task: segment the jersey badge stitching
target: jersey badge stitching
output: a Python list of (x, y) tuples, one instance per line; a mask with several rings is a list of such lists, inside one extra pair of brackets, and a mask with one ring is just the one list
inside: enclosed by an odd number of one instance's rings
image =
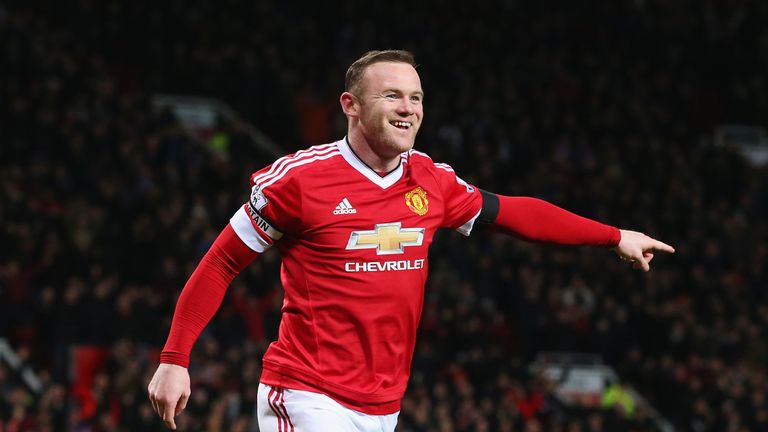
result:
[(427, 214), (429, 207), (428, 205), (427, 192), (420, 187), (416, 187), (416, 188), (405, 194), (405, 202), (408, 208), (418, 215), (421, 216)]

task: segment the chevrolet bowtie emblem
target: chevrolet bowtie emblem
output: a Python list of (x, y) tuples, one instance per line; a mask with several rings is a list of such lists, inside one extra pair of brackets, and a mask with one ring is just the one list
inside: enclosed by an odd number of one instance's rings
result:
[(377, 255), (401, 254), (406, 246), (422, 246), (425, 228), (401, 228), (401, 222), (392, 223), (376, 224), (374, 230), (360, 231), (356, 231), (352, 232), (346, 250), (363, 249), (376, 249)]

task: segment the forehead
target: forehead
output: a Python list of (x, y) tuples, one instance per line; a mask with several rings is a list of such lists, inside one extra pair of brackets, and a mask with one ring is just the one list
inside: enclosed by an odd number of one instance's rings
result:
[(378, 62), (367, 67), (363, 75), (363, 86), (373, 92), (381, 91), (389, 89), (394, 89), (403, 91), (407, 93), (414, 92), (422, 92), (420, 78), (414, 67), (407, 63), (393, 62)]

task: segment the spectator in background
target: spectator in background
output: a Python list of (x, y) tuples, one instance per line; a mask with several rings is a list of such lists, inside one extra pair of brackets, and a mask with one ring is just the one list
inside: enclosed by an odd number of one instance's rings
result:
[[(301, 10), (266, 2), (235, 1), (226, 9), (210, 3), (158, 5), (150, 2), (62, 4), (47, 1), (6, 3), (0, 29), (0, 268), (16, 260), (20, 273), (33, 275), (19, 304), (9, 300), (8, 283), (0, 274), (0, 332), (16, 347), (29, 342), (30, 364), (53, 385), (69, 390), (69, 349), (83, 342), (82, 336), (63, 344), (59, 357), (51, 354), (60, 323), (67, 334), (72, 324), (52, 312), (62, 307), (69, 279), (83, 282), (81, 301), (89, 304), (100, 281), (114, 274), (113, 310), (124, 290), (138, 305), (151, 289), (162, 296), (163, 330), (154, 322), (155, 342), (134, 340), (144, 382), (148, 382), (182, 282), (243, 197), (234, 192), (253, 168), (270, 160), (232, 138), (232, 161), (218, 165), (182, 133), (172, 116), (154, 114), (148, 99), (156, 92), (204, 94), (225, 99), (278, 141), (294, 149), (301, 140), (290, 96), (305, 82), (334, 82), (342, 71), (308, 66), (341, 64), (365, 46), (407, 43), (417, 52), (440, 53), (423, 59), (419, 69), (429, 80), (430, 113), (422, 129), (421, 149), (451, 164), (471, 181), (498, 190), (532, 193), (595, 217), (662, 233), (680, 248), (675, 258), (648, 278), (633, 277), (591, 252), (534, 247), (500, 237), (478, 242), (444, 234), (435, 239), (423, 321), (416, 349), (412, 382), (422, 376), (426, 387), (445, 385), (451, 390), (439, 401), (442, 423), (455, 425), (460, 397), (442, 371), (452, 365), (463, 369), (476, 393), (461, 397), (479, 405), (484, 393), (498, 381), (524, 382), (524, 365), (537, 351), (562, 348), (550, 326), (561, 305), (549, 302), (551, 292), (566, 287), (575, 275), (588, 282), (596, 302), (584, 323), (584, 338), (612, 340), (620, 308), (628, 314), (622, 344), (593, 343), (586, 348), (604, 355), (631, 384), (681, 430), (702, 413), (709, 430), (718, 430), (736, 411), (720, 409), (738, 382), (746, 388), (738, 398), (741, 426), (762, 431), (764, 412), (748, 394), (764, 387), (764, 336), (767, 330), (766, 266), (767, 170), (748, 166), (735, 151), (708, 146), (707, 136), (718, 121), (740, 121), (765, 126), (768, 110), (765, 55), (767, 5), (750, 0), (724, 8), (712, 0), (705, 0), (692, 7), (656, 2), (606, 2), (589, 8), (563, 3), (557, 8), (542, 8), (536, 2), (502, 2), (462, 6), (436, 14), (428, 3), (411, 4), (407, 20), (387, 21), (392, 5), (373, 3), (374, 19), (349, 6)], [(281, 296), (277, 256), (267, 253), (237, 280), (251, 300), (275, 298), (259, 344), (240, 339), (242, 349), (221, 348), (227, 369), (241, 370), (232, 352), (258, 359), (276, 334)], [(226, 393), (216, 385), (237, 387), (245, 400), (258, 382), (259, 364), (254, 379), (214, 384), (204, 406), (179, 418), (192, 429), (204, 429), (211, 406)], [(116, 313), (102, 324), (110, 351), (147, 323), (135, 310), (123, 324)], [(499, 399), (498, 416), (524, 430), (512, 407)], [(31, 325), (26, 315), (39, 301), (50, 325)], [(496, 335), (505, 332), (479, 344), (482, 363), (475, 362), (468, 340)], [(218, 339), (221, 317), (216, 317), (201, 339)], [(217, 360), (197, 349), (193, 369)], [(151, 426), (132, 427), (127, 413), (116, 424), (126, 430), (152, 430)], [(674, 326), (676, 358), (667, 358), (668, 341)], [(65, 410), (77, 419), (79, 408), (67, 394)], [(531, 426), (550, 431), (555, 422), (543, 417)], [(42, 409), (43, 396), (31, 398), (33, 415)], [(404, 408), (400, 424), (405, 431), (414, 429)], [(49, 335), (38, 338), (16, 330), (34, 328)], [(428, 32), (419, 16), (445, 31)], [(143, 395), (137, 403), (144, 414), (152, 410)], [(102, 265), (102, 275), (89, 271), (93, 262)], [(75, 426), (55, 426), (54, 430), (75, 430)], [(78, 428), (95, 427), (85, 418)], [(597, 332), (604, 318), (608, 333)], [(653, 222), (635, 215), (655, 214)], [(160, 263), (171, 270), (161, 278)], [(428, 391), (425, 401), (439, 406)]]
[(614, 409), (619, 413), (622, 418), (632, 419), (635, 416), (636, 406), (635, 400), (630, 391), (627, 383), (623, 381), (615, 381), (606, 386), (601, 399), (601, 405), (603, 408)]
[[(312, 147), (283, 158), (251, 176), (252, 193), (249, 202), (237, 211), (192, 275), (178, 301), (170, 334), (161, 356), (161, 363), (147, 389), (156, 412), (170, 429), (177, 429), (174, 418), (184, 409), (190, 394), (189, 357), (194, 342), (217, 310), (231, 281), (252, 261), (274, 244), (279, 247), (284, 260), (280, 276), (286, 291), (279, 337), (266, 352), (259, 393), (259, 423), (261, 430), (281, 430), (285, 421), (301, 429), (394, 430), (409, 375), (423, 295), (428, 247), (437, 228), (450, 228), (468, 236), (476, 223), (489, 224), (497, 231), (534, 241), (567, 245), (609, 246), (636, 269), (648, 271), (655, 252), (675, 252), (672, 247), (638, 232), (617, 229), (576, 215), (539, 199), (511, 197), (479, 190), (458, 177), (449, 166), (433, 162), (426, 154), (412, 150), (424, 112), (424, 94), (411, 52), (390, 50), (367, 52), (349, 67), (340, 103), (348, 121), (348, 135), (335, 143)], [(540, 409), (542, 396), (533, 392), (517, 407), (529, 418)], [(393, 254), (402, 261), (380, 261)], [(403, 197), (410, 212), (402, 213)], [(470, 403), (466, 417), (475, 417)], [(388, 265), (377, 270), (367, 264)], [(358, 214), (353, 220), (343, 216)]]

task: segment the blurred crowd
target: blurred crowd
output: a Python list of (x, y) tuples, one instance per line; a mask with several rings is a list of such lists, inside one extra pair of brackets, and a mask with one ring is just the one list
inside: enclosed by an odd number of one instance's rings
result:
[[(478, 230), (469, 240), (451, 232), (438, 235), (431, 252), (431, 271), (409, 389), (404, 399), (397, 431), (653, 431), (653, 408), (683, 432), (768, 430), (768, 172), (745, 162), (731, 146), (714, 147), (707, 138), (716, 124), (730, 121), (768, 127), (768, 4), (757, 0), (676, 2), (637, 0), (537, 3), (510, 0), (439, 5), (432, 2), (400, 3), (214, 2), (36, 1), (0, 4), (0, 286), (0, 333), (41, 380), (42, 392), (35, 393), (12, 366), (0, 360), (0, 431), (163, 431), (146, 398), (146, 385), (156, 366), (177, 297), (192, 269), (248, 193), (248, 175), (275, 159), (255, 149), (244, 134), (223, 122), (217, 134), (226, 145), (214, 152), (187, 136), (170, 111), (153, 111), (150, 96), (159, 92), (214, 96), (226, 101), (290, 152), (341, 137), (346, 127), (337, 103), (346, 66), (367, 49), (401, 47), (415, 51), (425, 91), (426, 117), (416, 146), (481, 188), (505, 194), (536, 196), (605, 223), (643, 231), (677, 247), (676, 255), (656, 257), (649, 275), (632, 271), (607, 250), (536, 245)], [(269, 251), (234, 281), (220, 310), (196, 345), (191, 364), (193, 396), (178, 423), (181, 430), (252, 431), (261, 355), (276, 334), (282, 297), (278, 254)], [(596, 406), (564, 406), (550, 382), (527, 367), (542, 350), (597, 353), (649, 402), (630, 410), (607, 399)]]

